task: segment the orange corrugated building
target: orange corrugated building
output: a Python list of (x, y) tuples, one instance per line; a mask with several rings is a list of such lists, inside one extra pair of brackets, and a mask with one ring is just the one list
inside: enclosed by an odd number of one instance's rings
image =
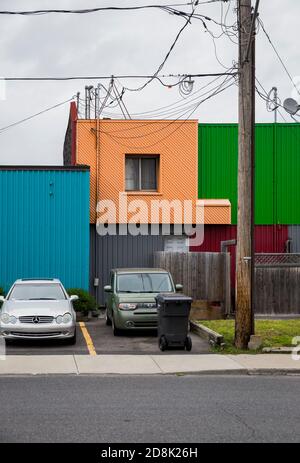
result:
[[(103, 222), (129, 223), (139, 211), (139, 223), (183, 223), (183, 215), (175, 214), (172, 207), (169, 216), (163, 214), (161, 207), (153, 220), (153, 201), (179, 201), (183, 208), (185, 200), (192, 202), (192, 215), (190, 223), (202, 222), (203, 216), (197, 217), (196, 210), (202, 204), (204, 208), (204, 222), (211, 224), (229, 224), (231, 220), (231, 208), (228, 200), (204, 200), (199, 203), (198, 198), (198, 120), (93, 120), (77, 119), (76, 105), (72, 102), (68, 129), (65, 143), (64, 164), (82, 164), (90, 166), (91, 185), (90, 194), (90, 223)], [(96, 206), (99, 201), (112, 201), (116, 207), (116, 219), (106, 214), (96, 212)], [(130, 208), (120, 208), (120, 194), (124, 205), (125, 195)], [(143, 200), (146, 207), (138, 209), (136, 200)]]

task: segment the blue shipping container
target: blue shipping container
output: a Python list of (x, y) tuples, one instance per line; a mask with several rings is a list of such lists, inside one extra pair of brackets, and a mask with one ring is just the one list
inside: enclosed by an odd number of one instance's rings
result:
[(0, 166), (0, 286), (6, 291), (17, 278), (59, 278), (66, 288), (75, 287), (88, 290), (89, 286), (89, 167), (38, 167)]

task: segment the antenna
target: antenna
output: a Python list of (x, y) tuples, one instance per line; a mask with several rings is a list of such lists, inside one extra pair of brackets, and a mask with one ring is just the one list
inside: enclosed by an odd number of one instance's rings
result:
[(297, 102), (297, 101), (291, 98), (288, 98), (284, 101), (283, 106), (287, 113), (288, 113), (293, 116), (294, 115), (299, 111), (300, 107), (300, 106)]

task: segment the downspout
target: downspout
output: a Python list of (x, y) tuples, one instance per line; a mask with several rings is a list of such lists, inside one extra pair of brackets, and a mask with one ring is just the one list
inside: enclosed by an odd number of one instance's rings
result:
[[(229, 269), (227, 263), (227, 259), (225, 259), (224, 266), (225, 266), (224, 270), (225, 290), (224, 302), (222, 304), (224, 313), (228, 319), (232, 314), (231, 293), (231, 258), (229, 261)], [(234, 239), (232, 240), (221, 241), (221, 253), (226, 254), (228, 253), (228, 247), (231, 246), (236, 246), (238, 240)]]
[(97, 303), (99, 303), (98, 287), (99, 287), (98, 263), (98, 250), (97, 227), (97, 207), (99, 199), (99, 189), (100, 167), (100, 125), (99, 114), (96, 117), (96, 175), (95, 186), (96, 190), (95, 195), (95, 233), (94, 256), (95, 259), (94, 264), (95, 271), (94, 280), (94, 284), (95, 292)]

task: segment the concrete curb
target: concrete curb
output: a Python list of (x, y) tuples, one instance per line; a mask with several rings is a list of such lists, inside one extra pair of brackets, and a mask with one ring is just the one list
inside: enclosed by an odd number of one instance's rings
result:
[(193, 321), (190, 321), (190, 327), (191, 331), (198, 335), (209, 342), (212, 346), (220, 345), (224, 344), (224, 340), (223, 336), (216, 332), (208, 328), (201, 324), (198, 324)]
[(0, 376), (66, 375), (81, 376), (93, 375), (97, 376), (122, 375), (141, 376), (158, 375), (162, 376), (167, 375), (214, 375), (219, 376), (224, 375), (300, 375), (300, 363), (289, 357), (278, 354), (256, 355), (235, 355), (201, 354), (199, 355), (148, 355), (142, 356), (126, 355), (104, 355), (92, 356), (86, 355), (36, 356), (8, 356), (0, 362)]

